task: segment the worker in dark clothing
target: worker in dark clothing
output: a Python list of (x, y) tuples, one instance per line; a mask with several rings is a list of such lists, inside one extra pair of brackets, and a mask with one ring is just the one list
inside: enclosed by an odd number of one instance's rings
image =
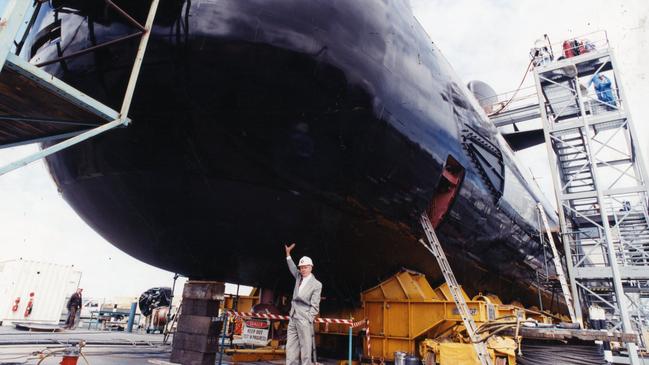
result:
[(72, 294), (67, 304), (68, 316), (64, 328), (68, 329), (72, 329), (75, 325), (76, 316), (82, 305), (82, 294), (83, 288), (78, 288), (75, 293)]

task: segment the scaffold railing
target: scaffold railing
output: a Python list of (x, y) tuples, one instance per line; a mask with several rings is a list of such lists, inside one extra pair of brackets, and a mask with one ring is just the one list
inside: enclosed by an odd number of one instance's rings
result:
[[(561, 228), (561, 235), (576, 316), (582, 318), (585, 307), (600, 306), (605, 309), (608, 330), (641, 333), (640, 328), (647, 321), (644, 312), (649, 312), (641, 303), (640, 296), (649, 294), (649, 230), (647, 175), (617, 62), (605, 30), (551, 44), (547, 38), (532, 49), (531, 73), (534, 78), (534, 86), (515, 90), (499, 96), (500, 103), (491, 107), (496, 110), (504, 103), (506, 107), (490, 116), (496, 127), (541, 121), (551, 170)], [(627, 344), (631, 364), (638, 364), (636, 344)]]
[[(21, 167), (112, 129), (128, 125), (131, 121), (128, 117), (131, 103), (158, 6), (160, 0), (152, 0), (145, 24), (141, 24), (109, 0), (104, 0), (108, 6), (138, 31), (130, 36), (64, 55), (52, 60), (35, 65), (21, 57), (21, 51), (41, 8), (46, 1), (11, 0), (6, 3), (0, 18), (0, 84), (6, 89), (15, 91), (0, 95), (0, 144), (0, 148), (49, 141), (59, 141), (53, 145), (0, 168), (0, 176)], [(94, 51), (99, 48), (140, 36), (139, 44), (120, 110), (113, 109), (39, 68), (45, 65), (58, 62)], [(48, 98), (49, 103), (43, 103), (41, 98)], [(41, 129), (42, 125), (49, 125)]]
[[(552, 171), (559, 211), (563, 239), (570, 269), (576, 311), (581, 312), (581, 306), (600, 306), (606, 310), (610, 330), (634, 331), (629, 313), (629, 298), (624, 291), (623, 281), (631, 279), (649, 279), (649, 239), (642, 233), (649, 229), (646, 208), (647, 194), (645, 173), (619, 73), (612, 50), (608, 47), (601, 49), (593, 48), (581, 54), (569, 56), (564, 47), (564, 59), (549, 63), (537, 64), (534, 70), (535, 83), (540, 102), (540, 112)], [(634, 344), (627, 344), (631, 364), (637, 363), (637, 349)], [(594, 92), (588, 89), (594, 85)], [(580, 44), (584, 41), (573, 41)]]

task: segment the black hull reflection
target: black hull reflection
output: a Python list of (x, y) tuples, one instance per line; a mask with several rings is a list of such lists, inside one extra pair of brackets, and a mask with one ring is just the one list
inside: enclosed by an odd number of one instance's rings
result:
[[(404, 267), (426, 273), (434, 282), (442, 279), (435, 262), (417, 241), (423, 234), (417, 223), (418, 214), (428, 207), (447, 156), (452, 156), (467, 170), (461, 190), (439, 230), (458, 277), (472, 295), (485, 288), (508, 300), (517, 299), (531, 304), (538, 300), (531, 283), (536, 269), (542, 268), (543, 252), (536, 239), (534, 205), (539, 196), (521, 174), (493, 128), (477, 110), (444, 58), (431, 44), (404, 4), (373, 1), (223, 1), (163, 2), (163, 11), (152, 36), (131, 110), (132, 126), (111, 132), (49, 158), (47, 164), (66, 201), (103, 237), (130, 255), (161, 268), (191, 276), (280, 289), (291, 286), (283, 256), (283, 243), (297, 242), (296, 254), (312, 256), (327, 297), (343, 300), (357, 299), (357, 293)], [(47, 67), (49, 71), (114, 107), (120, 103), (137, 42), (125, 43)], [(83, 11), (92, 16), (63, 14), (63, 43), (70, 52), (131, 32), (128, 27), (89, 5)], [(504, 184), (493, 183), (467, 151), (467, 127), (499, 150)], [(45, 46), (35, 57), (40, 60), (56, 58), (56, 46)], [(132, 12), (143, 14), (148, 1), (138, 1), (126, 6)]]

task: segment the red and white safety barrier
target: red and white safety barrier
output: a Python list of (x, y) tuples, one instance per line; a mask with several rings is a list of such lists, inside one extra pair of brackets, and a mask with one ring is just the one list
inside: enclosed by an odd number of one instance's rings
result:
[[(366, 338), (367, 356), (371, 356), (370, 336), (369, 327), (369, 320), (365, 319), (354, 322), (353, 319), (343, 319), (321, 318), (317, 318), (313, 321), (316, 323), (335, 324), (344, 324), (349, 325), (353, 328), (357, 328), (364, 327)], [(290, 316), (279, 315), (267, 313), (247, 312), (236, 312), (230, 310), (226, 313), (230, 316), (268, 319), (277, 320), (289, 320)]]
[[(278, 320), (288, 320), (291, 318), (289, 316), (279, 315), (266, 313), (246, 312), (242, 312), (228, 311), (228, 315), (238, 317), (243, 317), (258, 318)], [(351, 325), (354, 328), (362, 326), (364, 320), (362, 321), (354, 322), (353, 319), (343, 319), (321, 318), (317, 318), (313, 321), (316, 323), (341, 324)]]
[(228, 309), (227, 313), (229, 316), (240, 317), (261, 318), (265, 319), (282, 320), (288, 320), (291, 318), (288, 316), (278, 315), (266, 313), (244, 312), (237, 312), (229, 310)]

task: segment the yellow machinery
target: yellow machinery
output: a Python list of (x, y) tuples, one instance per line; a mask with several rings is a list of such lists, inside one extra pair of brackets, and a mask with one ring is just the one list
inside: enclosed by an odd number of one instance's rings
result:
[[(447, 285), (444, 284), (433, 290), (423, 274), (407, 271), (402, 271), (389, 279), (362, 293), (361, 298), (364, 308), (364, 316), (370, 321), (371, 357), (389, 359), (393, 359), (393, 354), (398, 351), (412, 353), (418, 351), (416, 341), (424, 338), (437, 339), (460, 325), (462, 321)], [(470, 311), (477, 324), (505, 316), (515, 316), (518, 307), (493, 304), (483, 300), (472, 300), (462, 291)]]
[[(395, 351), (417, 354), (423, 359), (426, 365), (479, 364), (473, 345), (469, 342), (463, 324), (448, 286), (445, 284), (433, 289), (423, 274), (407, 270), (403, 270), (376, 286), (361, 293), (362, 307), (351, 312), (339, 313), (328, 313), (326, 317), (339, 318), (347, 318), (352, 317), (357, 320), (365, 318), (369, 320), (370, 353), (367, 353), (366, 336), (360, 336), (363, 340), (363, 354), (366, 358), (393, 360)], [(470, 299), (463, 290), (461, 290), (482, 338), (486, 338), (487, 348), (495, 365), (514, 365), (518, 344), (515, 338), (499, 336), (501, 330), (507, 328), (515, 329), (523, 320), (530, 319), (544, 323), (552, 323), (552, 318), (544, 313), (524, 309), (521, 304), (503, 304), (497, 296), (480, 294)], [(270, 360), (282, 355), (275, 342), (271, 348), (254, 349), (254, 351), (230, 350), (228, 354), (240, 356), (239, 361), (250, 361), (262, 359)], [(348, 336), (348, 326), (317, 324), (316, 328), (320, 334), (339, 335)], [(250, 296), (240, 296), (238, 304), (239, 311), (247, 311), (260, 300), (257, 292), (253, 291)], [(233, 298), (225, 297), (224, 308), (232, 308)], [(319, 345), (324, 345), (327, 337), (318, 336)], [(353, 329), (356, 334), (364, 328)]]
[(240, 312), (251, 312), (253, 306), (259, 303), (259, 289), (254, 287), (252, 291), (248, 296), (240, 295), (238, 296), (230, 294), (226, 294), (224, 297), (224, 301), (221, 302), (221, 309), (225, 309), (234, 310), (235, 301), (237, 302), (237, 306), (236, 310)]
[[(353, 314), (355, 318), (367, 318), (370, 323), (370, 354), (367, 353), (367, 343), (363, 345), (364, 356), (376, 359), (393, 360), (394, 352), (418, 353), (425, 361), (427, 365), (442, 364), (478, 364), (474, 348), (467, 340), (462, 321), (447, 285), (445, 284), (433, 289), (423, 274), (404, 270), (376, 286), (363, 292), (360, 296), (364, 307)], [(519, 306), (502, 304), (498, 297), (490, 295), (480, 295), (470, 298), (462, 291), (473, 318), (485, 337), (493, 330), (506, 326), (517, 326), (519, 322), (525, 320), (525, 310)], [(494, 335), (488, 338), (487, 345), (495, 364), (515, 364), (515, 353), (518, 344), (511, 338)], [(534, 319), (544, 322), (551, 322), (550, 318), (540, 313)]]

